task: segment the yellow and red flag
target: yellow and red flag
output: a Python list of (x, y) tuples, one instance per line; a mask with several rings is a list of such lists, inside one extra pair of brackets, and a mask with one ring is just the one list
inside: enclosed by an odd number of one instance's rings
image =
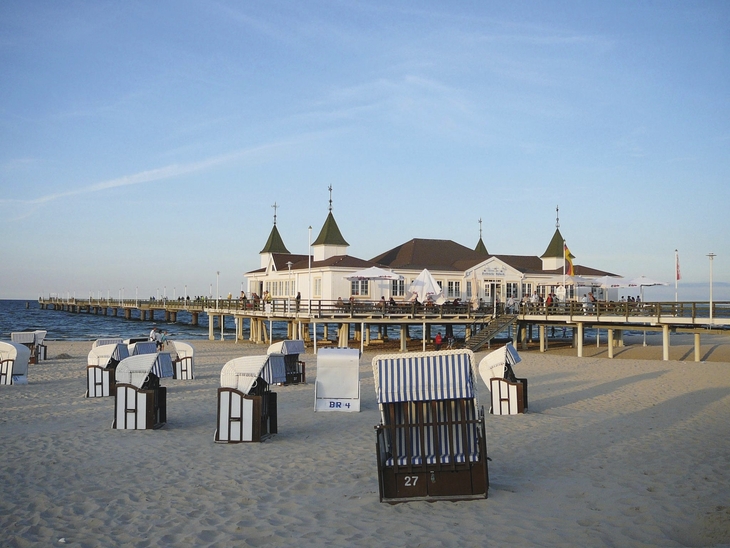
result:
[(572, 260), (573, 256), (564, 241), (564, 257), (568, 264), (567, 275), (572, 276), (574, 275), (574, 266)]

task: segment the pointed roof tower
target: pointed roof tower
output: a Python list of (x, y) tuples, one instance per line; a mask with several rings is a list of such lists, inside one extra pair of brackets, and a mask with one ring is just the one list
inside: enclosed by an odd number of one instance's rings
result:
[(274, 210), (274, 219), (273, 226), (268, 239), (264, 247), (260, 252), (261, 260), (261, 266), (265, 267), (268, 265), (270, 257), (275, 253), (279, 253), (290, 254), (289, 250), (286, 247), (281, 237), (276, 225), (276, 209), (279, 207), (275, 202), (273, 206)]
[[(542, 261), (543, 270), (554, 270), (562, 268), (564, 263), (564, 250), (565, 241), (559, 229), (559, 205), (556, 208), (556, 229), (554, 234), (544, 253), (540, 257)], [(570, 258), (574, 258), (572, 253)]]
[(330, 193), (329, 206), (329, 212), (324, 224), (317, 238), (312, 244), (315, 261), (320, 260), (324, 260), (334, 256), (346, 254), (349, 244), (342, 235), (332, 213), (332, 186), (330, 185), (328, 189)]
[(485, 256), (489, 255), (488, 251), (482, 239), (482, 220), (480, 217), (479, 222), (479, 240), (475, 248), (475, 251), (480, 254)]

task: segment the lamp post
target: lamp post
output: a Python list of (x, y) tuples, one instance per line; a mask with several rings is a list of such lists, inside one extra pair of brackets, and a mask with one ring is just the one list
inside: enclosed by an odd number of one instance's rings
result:
[(289, 312), (291, 312), (291, 296), (292, 292), (291, 277), (291, 268), (293, 263), (291, 261), (287, 261), (286, 266), (287, 264), (289, 275), (289, 279), (288, 284), (289, 284), (287, 293), (288, 295), (288, 301), (287, 299), (288, 304)]
[(308, 293), (308, 311), (311, 316), (312, 296), (312, 280), (311, 267), (312, 263), (311, 250), (311, 245), (312, 227), (311, 224), (308, 228), (309, 239), (308, 246), (308, 286), (309, 284)]
[(220, 272), (218, 270), (216, 273), (216, 309), (218, 308), (219, 292), (219, 276)]
[(713, 253), (709, 253), (708, 256), (710, 263), (709, 273), (710, 275), (710, 281), (709, 302), (709, 317), (711, 321), (713, 318), (713, 259), (717, 255)]

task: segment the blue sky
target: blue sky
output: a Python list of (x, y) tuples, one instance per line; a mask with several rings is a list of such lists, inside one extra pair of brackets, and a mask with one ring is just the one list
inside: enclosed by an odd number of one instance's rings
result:
[[(290, 252), (306, 254), (310, 224), (316, 236), (327, 215), (330, 184), (333, 188), (333, 212), (352, 254), (365, 260), (415, 237), (450, 239), (473, 248), (482, 218), (484, 243), (492, 254), (542, 255), (553, 234), (558, 204), (561, 231), (578, 263), (633, 277), (641, 274), (673, 283), (674, 250), (678, 248), (682, 272), (680, 299), (708, 299), (709, 252), (717, 253), (713, 263), (714, 298), (730, 300), (730, 176), (730, 4), (725, 2), (221, 2), (50, 2), (5, 0), (0, 11), (0, 298), (34, 298), (48, 293), (125, 296), (207, 294), (218, 279), (220, 293), (238, 292), (245, 272), (259, 267), (259, 253), (269, 234), (277, 202), (277, 226)], [(653, 294), (674, 298), (674, 286)]]

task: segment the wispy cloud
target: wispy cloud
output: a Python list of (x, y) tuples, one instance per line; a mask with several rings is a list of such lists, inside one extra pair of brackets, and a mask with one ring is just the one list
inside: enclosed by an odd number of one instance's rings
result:
[(14, 204), (26, 206), (18, 216), (8, 220), (19, 220), (29, 217), (40, 206), (70, 197), (101, 192), (116, 188), (135, 185), (142, 185), (163, 180), (167, 180), (203, 171), (218, 166), (234, 162), (245, 158), (258, 159), (265, 157), (270, 154), (279, 153), (283, 150), (312, 139), (313, 135), (307, 135), (289, 140), (243, 149), (230, 153), (212, 157), (195, 162), (180, 164), (173, 164), (139, 172), (85, 186), (25, 199), (0, 198), (0, 204)]

